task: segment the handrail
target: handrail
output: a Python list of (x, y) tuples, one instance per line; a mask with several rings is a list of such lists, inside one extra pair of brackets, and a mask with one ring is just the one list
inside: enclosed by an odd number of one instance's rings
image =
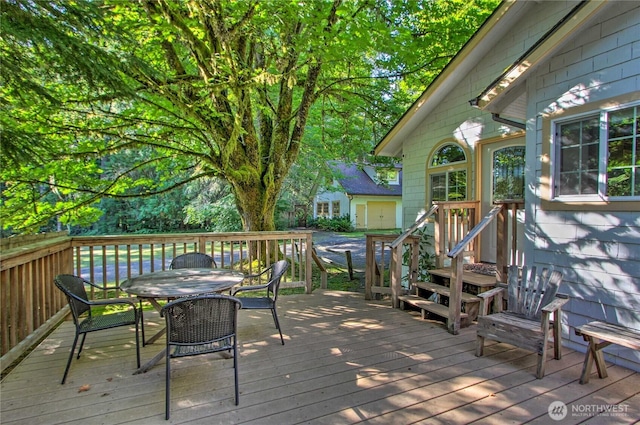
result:
[(394, 249), (399, 246), (403, 244), (406, 238), (410, 236), (418, 227), (424, 223), (427, 219), (435, 214), (438, 208), (438, 204), (435, 204), (424, 214), (410, 227), (406, 230), (394, 240), (390, 246), (391, 249)]
[(457, 257), (472, 240), (478, 236), (480, 232), (486, 228), (495, 217), (496, 217), (503, 207), (503, 205), (498, 205), (493, 207), (489, 213), (453, 248), (447, 254), (448, 257), (453, 258)]

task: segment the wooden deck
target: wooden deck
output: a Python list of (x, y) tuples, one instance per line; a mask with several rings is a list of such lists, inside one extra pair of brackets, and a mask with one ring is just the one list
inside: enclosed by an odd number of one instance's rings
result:
[[(456, 424), (477, 422), (483, 424), (528, 423), (541, 424), (557, 423), (548, 416), (549, 404), (560, 400), (568, 405), (568, 416), (558, 423), (633, 423), (640, 418), (640, 375), (618, 366), (608, 366), (609, 378), (593, 377), (587, 385), (578, 384), (584, 354), (564, 348), (562, 361), (548, 360), (546, 376), (541, 381), (535, 378), (536, 355), (504, 344), (488, 343), (484, 357), (475, 357), (475, 325), (461, 330), (458, 336), (448, 334), (442, 324), (421, 320), (418, 314), (390, 308), (389, 302), (365, 301), (362, 294), (318, 290), (311, 295), (283, 296), (278, 303), (286, 346), (282, 346), (268, 311), (240, 311), (240, 406), (233, 404), (232, 362), (216, 354), (172, 361), (172, 414), (170, 422), (164, 420), (165, 369), (163, 360), (146, 374), (133, 375), (136, 360), (131, 331), (114, 329), (109, 339), (99, 334), (89, 335), (81, 359), (73, 361), (66, 385), (59, 385), (73, 337), (72, 324), (66, 321), (1, 382), (1, 424), (14, 424), (263, 424)], [(571, 408), (591, 409), (597, 407), (627, 406), (626, 412), (615, 417), (578, 416)], [(163, 346), (163, 341), (141, 349), (143, 362), (154, 356)], [(150, 321), (160, 322), (157, 315), (147, 314)], [(147, 322), (147, 332), (152, 332), (152, 323)]]

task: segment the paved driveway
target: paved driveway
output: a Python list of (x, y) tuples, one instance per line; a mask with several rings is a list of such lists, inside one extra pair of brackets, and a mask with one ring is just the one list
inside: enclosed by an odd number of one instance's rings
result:
[(355, 271), (364, 273), (366, 264), (366, 236), (350, 236), (331, 232), (319, 231), (313, 232), (313, 243), (319, 256), (325, 260), (329, 260), (337, 264), (346, 268), (346, 259), (344, 251), (351, 250), (352, 262)]

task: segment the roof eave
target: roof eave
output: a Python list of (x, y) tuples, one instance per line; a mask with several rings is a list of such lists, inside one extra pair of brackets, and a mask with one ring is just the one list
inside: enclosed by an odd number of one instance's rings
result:
[(501, 100), (517, 87), (541, 64), (556, 52), (570, 39), (609, 4), (610, 0), (600, 0), (596, 1), (583, 1), (568, 13), (562, 21), (543, 36), (541, 40), (535, 44), (520, 58), (477, 97), (469, 101), (472, 106), (495, 113), (499, 113), (501, 108), (499, 106)]

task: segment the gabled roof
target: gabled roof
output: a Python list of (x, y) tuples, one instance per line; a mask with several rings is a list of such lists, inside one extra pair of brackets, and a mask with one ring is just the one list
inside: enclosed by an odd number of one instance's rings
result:
[[(427, 88), (418, 99), (374, 148), (374, 154), (384, 156), (400, 157), (404, 140), (449, 94), (485, 56), (491, 49), (495, 49), (499, 42), (519, 19), (534, 7), (537, 2), (522, 0), (505, 0), (500, 5)], [(471, 101), (493, 113), (510, 112), (511, 116), (523, 118), (526, 95), (522, 83), (535, 67), (563, 45), (571, 37), (610, 2), (600, 0), (578, 2), (576, 7), (548, 32), (543, 35), (540, 40), (499, 77), (477, 98)]]
[(402, 171), (398, 169), (400, 181), (398, 185), (385, 185), (376, 183), (366, 171), (356, 165), (339, 162), (333, 162), (328, 165), (341, 177), (336, 179), (345, 191), (347, 195), (372, 196), (402, 196)]

